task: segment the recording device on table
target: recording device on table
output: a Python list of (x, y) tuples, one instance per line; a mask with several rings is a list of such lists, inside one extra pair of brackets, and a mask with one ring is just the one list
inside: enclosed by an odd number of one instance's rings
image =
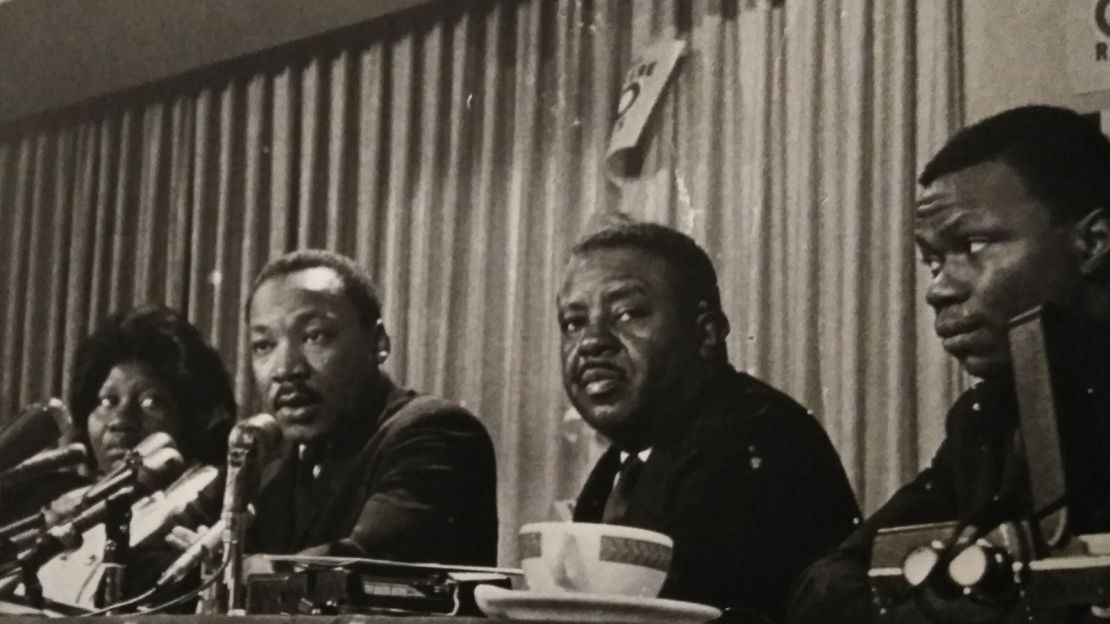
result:
[(1093, 458), (1110, 457), (1106, 442), (1110, 440), (1110, 326), (1052, 306), (1041, 306), (1011, 320), (1009, 336), (1020, 424), (1018, 436), (1024, 452), (1027, 490), (1005, 492), (957, 522), (897, 527), (880, 530), (875, 537), (869, 574), (874, 608), (879, 621), (966, 622), (1061, 622), (1077, 611), (1088, 617), (1110, 615), (1110, 533), (1082, 534), (1091, 525), (1110, 529), (1110, 518), (1097, 517), (1098, 502), (1110, 496), (1110, 471), (1087, 465)]
[(398, 562), (378, 559), (287, 555), (264, 556), (271, 567), (270, 572), (253, 574), (247, 580), (247, 611), (253, 614), (294, 614), (333, 615), (337, 614), (483, 616), (474, 601), (473, 591), (478, 585), (489, 584), (510, 589), (513, 578), (522, 576), (521, 570), (513, 569)]

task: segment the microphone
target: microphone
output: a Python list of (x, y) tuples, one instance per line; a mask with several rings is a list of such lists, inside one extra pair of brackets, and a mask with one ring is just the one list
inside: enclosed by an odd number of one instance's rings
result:
[[(222, 518), (207, 530), (183, 552), (181, 556), (169, 565), (154, 585), (160, 588), (177, 583), (184, 579), (189, 572), (200, 564), (221, 546), (223, 538), (223, 534), (227, 527), (227, 520)], [(248, 522), (254, 517), (254, 511), (252, 506), (248, 506), (246, 513)]]
[(103, 480), (87, 493), (82, 507), (72, 519), (52, 527), (40, 535), (29, 551), (19, 557), (20, 566), (38, 567), (54, 556), (64, 551), (78, 547), (81, 543), (83, 532), (104, 521), (113, 509), (124, 504), (129, 505), (142, 495), (163, 488), (174, 480), (181, 472), (184, 463), (180, 454), (173, 448), (164, 448), (153, 453), (121, 478)]
[(157, 451), (163, 448), (175, 448), (175, 443), (172, 437), (168, 434), (164, 432), (156, 432), (149, 435), (127, 452), (125, 460), (107, 473), (103, 478), (110, 478), (130, 470), (130, 463), (148, 456)]
[(269, 457), (282, 442), (282, 431), (275, 418), (269, 414), (261, 413), (250, 417), (236, 424), (229, 433), (228, 444), (228, 468), (223, 503), (223, 514), (244, 512), (248, 496), (248, 474), (251, 467), (259, 464), (259, 458)]
[(246, 508), (249, 487), (257, 484), (258, 478), (251, 478), (251, 466), (258, 462), (259, 457), (271, 452), (281, 443), (281, 429), (274, 417), (268, 414), (257, 414), (237, 424), (229, 434), (226, 481), (221, 519), (225, 525), (222, 535), (224, 558), (227, 564), (224, 580), (227, 591), (228, 614), (244, 613), (243, 572), (243, 542), (249, 517)]
[[(21, 534), (29, 530), (33, 531), (32, 537), (44, 527), (56, 525), (70, 518), (93, 502), (89, 500), (93, 492), (89, 490), (82, 494), (79, 489), (58, 497), (42, 510), (0, 528), (0, 538)], [(166, 433), (158, 432), (148, 436), (129, 452), (128, 460), (111, 471), (101, 478), (100, 483), (128, 478), (126, 476), (141, 459), (163, 448), (173, 448), (173, 439)], [(26, 541), (27, 535), (20, 536)]]
[(14, 420), (0, 431), (0, 471), (16, 465), (41, 450), (57, 445), (60, 440), (68, 441), (73, 437), (73, 420), (65, 405), (60, 399), (52, 398), (45, 403), (36, 403), (26, 406)]
[(53, 557), (63, 552), (80, 546), (83, 533), (106, 519), (112, 507), (122, 504), (129, 504), (140, 495), (133, 484), (128, 484), (117, 489), (95, 504), (82, 511), (72, 519), (49, 529), (38, 537), (31, 549), (20, 556), (19, 561), (21, 566), (31, 565), (37, 568)]
[(163, 488), (181, 474), (184, 466), (184, 460), (178, 451), (171, 447), (165, 447), (151, 453), (118, 474), (110, 474), (91, 487), (81, 499), (81, 508), (97, 503), (113, 494), (117, 490), (126, 485), (136, 485), (142, 494), (149, 493)]
[(258, 455), (267, 456), (274, 452), (281, 443), (283, 438), (282, 430), (276, 419), (268, 413), (258, 413), (237, 423), (229, 434), (228, 446), (233, 447), (244, 448), (254, 446)]
[(80, 443), (72, 443), (64, 447), (57, 449), (43, 451), (0, 473), (0, 488), (8, 487), (79, 465), (87, 461), (88, 454), (85, 446)]
[(132, 545), (142, 544), (149, 540), (160, 538), (176, 525), (195, 526), (203, 522), (199, 516), (204, 516), (203, 510), (194, 510), (193, 507), (215, 499), (224, 484), (218, 468), (207, 465), (199, 465), (190, 468), (171, 485), (139, 502), (133, 506), (133, 519), (131, 527)]

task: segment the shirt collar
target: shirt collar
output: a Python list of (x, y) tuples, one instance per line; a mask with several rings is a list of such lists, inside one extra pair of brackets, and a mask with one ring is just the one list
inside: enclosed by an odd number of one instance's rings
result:
[[(640, 451), (636, 455), (642, 462), (646, 463), (652, 451), (651, 447)], [(631, 454), (631, 453), (624, 451), (620, 451), (620, 461), (622, 465), (627, 461)]]

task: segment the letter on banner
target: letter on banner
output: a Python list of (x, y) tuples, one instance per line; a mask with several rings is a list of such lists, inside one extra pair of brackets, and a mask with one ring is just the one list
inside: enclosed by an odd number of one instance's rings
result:
[(1073, 88), (1076, 93), (1088, 93), (1110, 89), (1110, 0), (1067, 0), (1067, 14), (1061, 16), (1066, 20), (1065, 39), (1062, 43), (1067, 51), (1068, 62)]
[(671, 40), (654, 44), (645, 49), (635, 60), (624, 78), (618, 103), (618, 116), (611, 133), (606, 155), (606, 166), (611, 178), (620, 182), (626, 155), (640, 143), (645, 126), (680, 58), (687, 46), (684, 40)]

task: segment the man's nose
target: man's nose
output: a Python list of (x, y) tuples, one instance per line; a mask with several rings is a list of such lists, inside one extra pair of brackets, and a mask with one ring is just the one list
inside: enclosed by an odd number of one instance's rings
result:
[(952, 267), (944, 266), (931, 280), (926, 290), (925, 297), (927, 303), (937, 311), (951, 305), (960, 303), (967, 299), (970, 291), (966, 277), (962, 276), (959, 267)]
[(279, 344), (274, 378), (278, 381), (285, 381), (299, 379), (306, 377), (308, 373), (307, 363), (302, 349), (295, 343), (289, 341)]
[(610, 353), (617, 349), (618, 343), (608, 326), (603, 321), (591, 321), (584, 330), (582, 338), (579, 344), (579, 351), (582, 356), (598, 356)]

